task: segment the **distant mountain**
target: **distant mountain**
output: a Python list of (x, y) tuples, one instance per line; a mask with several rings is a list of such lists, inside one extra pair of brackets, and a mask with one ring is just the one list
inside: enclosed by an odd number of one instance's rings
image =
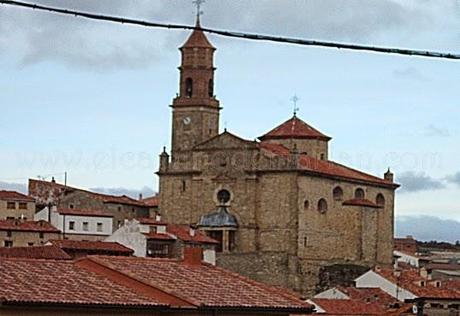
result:
[(455, 220), (443, 219), (433, 216), (401, 216), (396, 218), (395, 229), (395, 235), (398, 237), (403, 237), (409, 235), (411, 235), (418, 240), (425, 241), (430, 241), (434, 240), (439, 241), (445, 241), (454, 243), (460, 239), (460, 222)]

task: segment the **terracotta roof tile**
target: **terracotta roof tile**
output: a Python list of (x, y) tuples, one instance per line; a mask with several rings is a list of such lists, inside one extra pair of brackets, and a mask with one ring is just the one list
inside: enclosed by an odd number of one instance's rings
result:
[(318, 139), (322, 140), (329, 141), (331, 138), (323, 134), (300, 119), (295, 116), (288, 120), (259, 138), (262, 141), (270, 139), (300, 138), (311, 139)]
[(150, 233), (144, 233), (144, 235), (148, 238), (146, 239), (156, 240), (171, 241), (175, 241), (176, 239), (171, 234), (157, 233), (152, 232)]
[(159, 196), (151, 196), (153, 197), (146, 198), (141, 200), (144, 204), (150, 207), (158, 207), (159, 205), (160, 200)]
[(31, 197), (15, 191), (12, 191), (0, 190), (0, 200), (17, 201), (31, 202), (35, 202), (35, 199)]
[(157, 221), (156, 219), (147, 217), (142, 217), (140, 218), (136, 218), (136, 220), (140, 222), (142, 224), (147, 225), (151, 225), (156, 226), (154, 225), (163, 226), (167, 225), (167, 223), (163, 221)]
[(65, 250), (76, 250), (97, 251), (101, 251), (114, 253), (127, 254), (132, 254), (134, 251), (131, 249), (120, 244), (116, 242), (92, 241), (63, 240), (50, 240), (49, 242), (59, 248)]
[[(324, 176), (357, 181), (395, 188), (400, 186), (396, 184), (377, 177), (342, 165), (329, 160), (321, 160), (305, 155), (299, 155), (298, 167), (310, 173)], [(282, 145), (270, 143), (262, 142), (259, 143), (259, 147), (272, 154), (286, 158), (290, 158), (291, 156), (289, 149)]]
[(62, 208), (58, 208), (58, 213), (62, 215), (86, 216), (93, 217), (114, 217), (113, 215), (104, 210), (90, 209)]
[(199, 28), (194, 30), (185, 43), (182, 47), (183, 48), (206, 48), (215, 49), (201, 29), (199, 21), (198, 20), (195, 27)]
[(60, 231), (49, 223), (45, 221), (32, 221), (10, 220), (0, 220), (0, 230), (21, 231), (35, 232), (54, 233), (60, 233)]
[(312, 301), (329, 315), (333, 314), (334, 315), (384, 315), (388, 310), (377, 304), (373, 303), (366, 303), (359, 300), (351, 299), (320, 299), (316, 298), (311, 300)]
[(197, 306), (208, 307), (269, 308), (298, 310), (307, 312), (311, 307), (299, 299), (295, 298), (290, 294), (283, 294), (280, 290), (251, 280), (223, 269), (207, 264), (196, 265), (184, 263), (176, 260), (128, 257), (98, 257), (88, 257), (88, 259), (124, 274), (134, 279), (157, 288), (164, 292), (172, 294)]
[(167, 231), (175, 236), (185, 242), (200, 243), (216, 244), (219, 243), (215, 240), (209, 237), (204, 233), (198, 230), (194, 230), (194, 235), (193, 237), (190, 233), (191, 227), (187, 225), (168, 224), (167, 227)]
[(367, 199), (351, 199), (343, 202), (342, 204), (348, 206), (360, 206), (374, 208), (382, 208), (381, 206)]
[(161, 302), (150, 297), (146, 297), (125, 286), (116, 283), (101, 275), (76, 266), (72, 260), (47, 260), (0, 258), (0, 299), (2, 303), (15, 304), (25, 303), (32, 304), (55, 304), (64, 305), (68, 304), (110, 306), (140, 306), (151, 307), (163, 305)]
[(0, 257), (15, 258), (45, 259), (67, 260), (72, 258), (60, 248), (52, 245), (48, 246), (21, 247), (5, 248), (0, 248)]

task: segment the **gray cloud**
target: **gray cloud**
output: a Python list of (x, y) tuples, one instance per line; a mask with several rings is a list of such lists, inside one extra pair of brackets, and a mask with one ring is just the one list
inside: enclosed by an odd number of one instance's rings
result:
[(427, 126), (426, 126), (423, 132), (423, 136), (434, 137), (449, 137), (450, 135), (450, 133), (448, 129), (445, 129), (431, 124)]
[(460, 186), (460, 172), (458, 172), (454, 174), (447, 177), (446, 176), (446, 180), (459, 186)]
[[(460, 239), (460, 222), (455, 220), (447, 220), (432, 216), (402, 216), (396, 218), (395, 231), (396, 236), (401, 237), (412, 235), (417, 239), (423, 241), (430, 241), (432, 240), (454, 242)], [(440, 210), (433, 210), (434, 213)]]
[[(273, 0), (246, 1), (224, 0), (208, 0), (205, 9), (204, 21), (207, 26), (227, 29), (343, 41), (357, 41), (365, 43), (384, 43), (426, 46), (430, 44), (430, 35), (445, 34), (447, 43), (458, 33), (451, 31), (457, 29), (460, 23), (455, 13), (456, 0), (429, 1), (411, 0), (324, 0), (320, 1), (304, 0), (290, 1), (288, 6), (285, 1)], [(91, 21), (80, 18), (67, 17), (23, 9), (0, 6), (0, 54), (10, 54), (20, 58), (23, 66), (52, 60), (68, 65), (86, 69), (99, 70), (145, 67), (160, 60), (166, 49), (174, 49), (185, 36), (184, 32), (157, 30), (117, 25), (110, 23)], [(120, 15), (135, 18), (164, 22), (192, 24), (193, 19), (193, 8), (189, 0), (138, 0), (134, 1), (112, 0), (36, 0), (37, 3), (106, 14)]]
[(444, 183), (441, 181), (433, 178), (423, 173), (418, 173), (410, 171), (399, 174), (397, 181), (401, 183), (401, 192), (414, 192), (441, 189), (445, 187)]
[(137, 190), (129, 189), (121, 187), (115, 188), (91, 188), (90, 191), (106, 194), (115, 195), (124, 195), (137, 199), (139, 198), (139, 194), (142, 194), (144, 198), (152, 196), (156, 193), (150, 188), (146, 186), (145, 186), (141, 189)]
[(4, 182), (0, 181), (0, 190), (16, 191), (27, 195), (28, 189), (26, 184), (17, 183), (14, 183)]

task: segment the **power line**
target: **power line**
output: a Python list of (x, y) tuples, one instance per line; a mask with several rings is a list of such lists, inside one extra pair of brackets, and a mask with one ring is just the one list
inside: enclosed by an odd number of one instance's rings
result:
[[(427, 57), (430, 58), (436, 58), (460, 60), (460, 54), (446, 53), (431, 51), (382, 47), (353, 44), (291, 38), (238, 32), (207, 28), (200, 28), (202, 31), (226, 37), (239, 38), (250, 40), (266, 41), (291, 44), (306, 46), (313, 46), (352, 50), (377, 52), (380, 53)], [(173, 29), (195, 30), (198, 27), (178, 24), (168, 24), (111, 16), (79, 11), (58, 8), (17, 1), (7, 0), (0, 0), (0, 4), (9, 5), (50, 12), (96, 20), (125, 24), (137, 25), (147, 27)]]

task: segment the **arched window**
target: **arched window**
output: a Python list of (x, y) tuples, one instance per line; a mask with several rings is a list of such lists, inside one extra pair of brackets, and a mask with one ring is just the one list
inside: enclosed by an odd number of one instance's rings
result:
[(306, 200), (304, 202), (304, 210), (308, 210), (309, 208), (309, 202), (310, 201)]
[(208, 83), (208, 93), (210, 98), (212, 98), (214, 95), (214, 84), (213, 79), (210, 79)]
[(186, 96), (190, 98), (193, 96), (193, 80), (191, 78), (187, 78), (185, 84), (185, 88)]
[(341, 187), (339, 186), (338, 186), (333, 189), (333, 196), (334, 200), (335, 200), (339, 201), (343, 199), (343, 191)]
[(358, 199), (364, 199), (365, 197), (365, 193), (363, 189), (359, 188), (355, 190), (355, 198)]
[(327, 202), (325, 199), (320, 199), (318, 202), (318, 211), (321, 213), (325, 213), (327, 210), (328, 209)]
[(384, 194), (379, 193), (376, 198), (376, 204), (380, 206), (384, 206), (385, 204), (385, 199), (383, 195)]

